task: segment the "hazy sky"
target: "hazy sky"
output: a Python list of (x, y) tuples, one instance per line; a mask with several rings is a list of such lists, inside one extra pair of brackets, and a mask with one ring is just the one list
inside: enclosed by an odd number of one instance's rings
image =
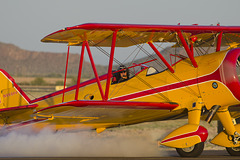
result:
[(39, 42), (41, 39), (48, 34), (68, 26), (72, 26), (80, 24), (92, 22), (105, 23), (122, 23), (145, 24), (169, 24), (173, 25), (178, 23), (185, 24), (197, 24), (202, 25), (217, 24), (219, 21), (221, 25), (240, 25), (239, 12), (240, 0), (174, 0), (122, 0), (118, 1), (114, 0), (42, 0), (1, 0), (0, 11), (1, 28), (0, 33), (0, 42), (11, 43), (16, 45), (24, 49), (36, 51), (67, 52), (66, 45), (58, 44), (48, 44)]

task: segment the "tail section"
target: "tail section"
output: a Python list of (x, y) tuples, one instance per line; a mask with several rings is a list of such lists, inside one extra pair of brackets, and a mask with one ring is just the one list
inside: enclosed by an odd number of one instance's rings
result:
[(13, 78), (5, 71), (1, 69), (0, 70), (0, 110), (1, 108), (5, 108), (21, 106), (29, 104), (30, 99), (29, 98), (20, 88), (15, 82)]

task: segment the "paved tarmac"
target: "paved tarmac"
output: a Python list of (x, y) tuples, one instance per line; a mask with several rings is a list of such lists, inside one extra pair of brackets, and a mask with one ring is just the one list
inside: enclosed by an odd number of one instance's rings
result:
[(196, 158), (185, 158), (179, 157), (177, 153), (174, 151), (167, 151), (169, 156), (167, 157), (10, 157), (0, 158), (0, 160), (166, 160), (190, 160), (210, 160), (208, 159), (215, 160), (235, 160), (240, 159), (240, 157), (231, 156), (224, 150), (207, 150), (203, 152), (202, 155)]

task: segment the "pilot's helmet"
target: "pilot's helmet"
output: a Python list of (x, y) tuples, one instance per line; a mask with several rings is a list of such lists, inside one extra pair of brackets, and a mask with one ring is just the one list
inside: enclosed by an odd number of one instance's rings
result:
[(127, 67), (123, 65), (120, 65), (118, 69), (119, 70), (127, 69)]
[(118, 69), (118, 70), (122, 70), (117, 73), (120, 74), (122, 72), (126, 72), (127, 74), (127, 79), (129, 79), (129, 70), (126, 66), (122, 65), (120, 65)]

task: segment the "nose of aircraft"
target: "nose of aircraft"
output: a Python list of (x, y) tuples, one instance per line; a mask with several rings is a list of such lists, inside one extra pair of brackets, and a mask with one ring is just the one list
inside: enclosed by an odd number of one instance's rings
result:
[(220, 68), (220, 74), (222, 82), (226, 84), (227, 86), (238, 100), (240, 100), (240, 48), (236, 48), (229, 51), (224, 60)]

